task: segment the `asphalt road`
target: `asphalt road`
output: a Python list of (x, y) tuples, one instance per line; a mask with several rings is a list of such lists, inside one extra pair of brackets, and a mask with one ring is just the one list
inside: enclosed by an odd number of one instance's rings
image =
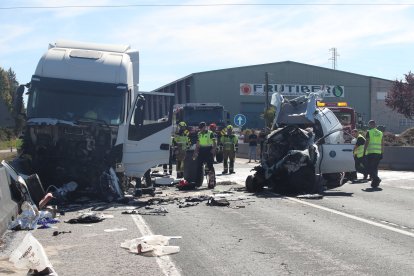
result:
[[(152, 206), (165, 208), (169, 211), (164, 215), (133, 215), (120, 213), (135, 206), (95, 204), (91, 209), (114, 216), (99, 223), (87, 225), (62, 223), (56, 224), (57, 229), (40, 229), (33, 231), (34, 236), (39, 240), (59, 275), (414, 275), (414, 172), (381, 171), (382, 182), (380, 191), (371, 191), (368, 183), (350, 184), (326, 192), (322, 199), (301, 199), (281, 196), (268, 191), (255, 195), (240, 190), (249, 171), (255, 165), (242, 160), (237, 163), (236, 175), (217, 176), (221, 184), (213, 191), (202, 188), (194, 192), (181, 192), (169, 187), (155, 196), (162, 201), (167, 199), (227, 192), (230, 207), (207, 206), (205, 201), (193, 207), (179, 208), (176, 201)], [(127, 239), (133, 239), (150, 234), (156, 234), (168, 236), (179, 236), (183, 238), (171, 240), (170, 244), (180, 246), (180, 253), (158, 258), (133, 254), (120, 247), (120, 243)], [(6, 257), (27, 232), (20, 231), (6, 235), (6, 245), (2, 245), (0, 256)], [(17, 271), (0, 257), (0, 275), (25, 275), (25, 271)], [(75, 217), (84, 207), (79, 207), (61, 217), (62, 221)], [(103, 230), (126, 227), (125, 231), (107, 232)], [(53, 237), (53, 231), (72, 231)], [(139, 200), (144, 201), (151, 197), (146, 196)], [(216, 171), (222, 171), (219, 164)]]

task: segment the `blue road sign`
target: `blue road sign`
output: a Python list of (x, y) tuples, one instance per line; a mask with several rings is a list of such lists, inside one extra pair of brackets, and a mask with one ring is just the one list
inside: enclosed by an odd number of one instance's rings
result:
[(246, 124), (247, 120), (245, 115), (241, 114), (236, 114), (238, 115), (235, 115), (234, 119), (234, 123), (236, 126), (241, 127)]

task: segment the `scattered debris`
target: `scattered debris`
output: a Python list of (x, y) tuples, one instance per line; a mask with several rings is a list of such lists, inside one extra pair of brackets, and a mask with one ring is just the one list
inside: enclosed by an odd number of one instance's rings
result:
[(16, 220), (15, 220), (11, 222), (10, 223), (8, 227), (9, 230), (31, 230), (36, 229), (37, 225), (37, 223), (40, 217), (39, 212), (36, 206), (27, 201), (24, 201), (21, 206), (22, 212), (17, 216)]
[(13, 263), (15, 267), (20, 269), (25, 268), (30, 269), (28, 275), (57, 275), (45, 252), (43, 247), (36, 238), (35, 239), (29, 231), (26, 235), (20, 245), (12, 252), (10, 256), (9, 261)]
[(185, 198), (185, 202), (200, 202), (207, 201), (210, 197), (211, 196), (203, 195), (199, 195), (197, 196), (187, 197)]
[(195, 184), (191, 183), (184, 179), (180, 180), (179, 183), (175, 186), (180, 190), (191, 190), (195, 189)]
[(54, 231), (53, 234), (53, 236), (58, 236), (59, 234), (72, 233), (71, 231)]
[(91, 212), (87, 212), (89, 213), (84, 213), (79, 215), (78, 217), (77, 217), (64, 222), (72, 224), (84, 223), (87, 224), (91, 223), (95, 223), (103, 221), (105, 218), (104, 216), (96, 214), (97, 213)]
[(115, 228), (111, 229), (106, 229), (103, 231), (108, 232), (118, 232), (125, 231), (128, 229), (126, 228)]
[(130, 240), (125, 240), (122, 244), (121, 242), (121, 247), (127, 249), (132, 253), (139, 254), (139, 255), (157, 257), (177, 253), (181, 250), (179, 246), (169, 246), (169, 239), (181, 239), (180, 236), (171, 237), (173, 236), (151, 235), (148, 236), (143, 236), (143, 237)]
[(154, 186), (170, 186), (175, 185), (174, 178), (168, 176), (165, 176), (161, 177), (156, 177), (154, 182)]
[(151, 208), (145, 208), (150, 211), (132, 210), (127, 210), (122, 212), (121, 214), (130, 214), (147, 215), (160, 215), (165, 216), (166, 213), (168, 213), (168, 211), (167, 209), (163, 207), (159, 207), (155, 208), (149, 207)]
[(177, 206), (179, 206), (179, 208), (184, 208), (196, 206), (200, 203), (198, 202), (184, 202), (186, 203), (181, 203)]
[(300, 195), (296, 196), (297, 198), (302, 199), (322, 199), (323, 197), (323, 195), (319, 194), (302, 194), (304, 195)]
[(60, 222), (60, 220), (53, 218), (49, 211), (40, 211), (41, 214), (39, 219), (37, 223), (37, 225), (41, 225), (37, 227), (39, 228), (37, 229), (44, 229), (52, 227), (48, 224), (55, 224)]
[(47, 193), (42, 199), (39, 203), (39, 209), (43, 209), (44, 205), (45, 207), (47, 203), (54, 198), (54, 197), (52, 193)]
[(225, 198), (218, 198), (212, 197), (208, 200), (207, 205), (210, 206), (229, 206), (230, 204), (230, 202)]
[(233, 206), (229, 208), (235, 209), (239, 209), (244, 208), (246, 207), (243, 205), (236, 205), (238, 206)]

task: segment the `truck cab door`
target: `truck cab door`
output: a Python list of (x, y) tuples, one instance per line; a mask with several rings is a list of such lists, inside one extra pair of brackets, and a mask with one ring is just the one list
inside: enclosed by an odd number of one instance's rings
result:
[(318, 153), (317, 165), (316, 169), (318, 174), (319, 173), (323, 174), (327, 173), (331, 173), (348, 172), (355, 171), (355, 164), (353, 156), (353, 151), (354, 145), (349, 143), (328, 144), (322, 142), (329, 139), (323, 139), (337, 131), (327, 134), (320, 139), (321, 142), (317, 142), (319, 154)]
[(169, 157), (169, 152), (172, 130), (172, 118), (174, 98), (173, 94), (167, 93), (158, 93), (154, 92), (146, 93), (142, 92), (137, 95), (133, 107), (128, 115), (126, 130), (125, 140), (123, 144), (123, 163), (126, 175), (132, 177), (142, 177), (147, 170), (157, 165), (168, 163)]

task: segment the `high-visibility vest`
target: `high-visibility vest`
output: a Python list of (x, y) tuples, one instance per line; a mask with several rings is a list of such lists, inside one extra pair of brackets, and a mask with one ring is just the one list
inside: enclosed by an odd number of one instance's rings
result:
[(369, 136), (369, 140), (366, 152), (366, 154), (382, 154), (382, 143), (383, 133), (377, 129), (375, 128), (368, 130)]
[(204, 132), (199, 132), (198, 135), (198, 141), (200, 146), (204, 147), (208, 146), (212, 146), (214, 143), (214, 135), (212, 131), (208, 130), (207, 132), (203, 133)]
[(238, 143), (238, 139), (235, 135), (231, 134), (232, 135), (226, 135), (222, 136), (220, 140), (221, 144), (223, 144), (223, 149), (227, 151), (234, 151), (235, 149), (235, 147)]
[(179, 149), (182, 150), (186, 150), (190, 143), (190, 140), (188, 136), (186, 135), (176, 135), (173, 140), (175, 144), (177, 144)]
[[(363, 145), (359, 145), (359, 146), (355, 148), (354, 153), (354, 155), (358, 158), (359, 158), (363, 157), (364, 153), (364, 143)], [(360, 138), (362, 138), (365, 142), (365, 138), (360, 134), (359, 133), (357, 140)]]

